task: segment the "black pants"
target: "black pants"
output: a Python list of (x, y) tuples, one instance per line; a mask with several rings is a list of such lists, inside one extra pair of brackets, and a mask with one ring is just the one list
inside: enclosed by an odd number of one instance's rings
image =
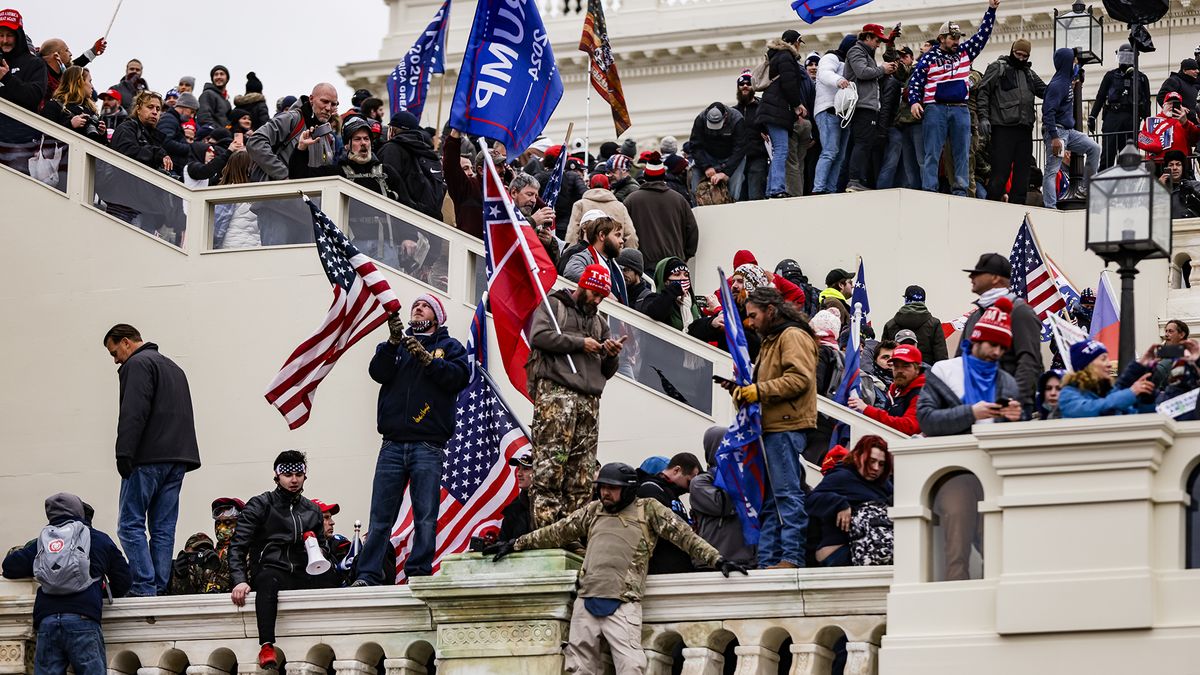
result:
[(988, 199), (1000, 202), (1006, 191), (1005, 187), (1011, 174), (1011, 188), (1007, 191), (1010, 204), (1025, 204), (1028, 187), (1033, 148), (1032, 141), (1032, 126), (993, 126), (991, 136), (991, 176), (987, 187)]
[(329, 582), (322, 576), (311, 576), (302, 570), (294, 573), (275, 568), (265, 567), (258, 571), (251, 581), (251, 585), (256, 594), (255, 598), (256, 618), (260, 644), (276, 642), (275, 630), (278, 608), (278, 596), (280, 591), (322, 588), (329, 587)]
[(1117, 156), (1129, 141), (1134, 139), (1132, 127), (1133, 123), (1132, 114), (1110, 113), (1107, 109), (1103, 111), (1102, 140), (1102, 156), (1100, 166), (1101, 170), (1111, 167), (1115, 164)]
[(870, 186), (874, 184), (874, 176), (868, 176), (871, 156), (878, 138), (878, 111), (864, 108), (857, 108), (854, 113), (851, 123), (850, 131), (853, 145), (849, 160), (849, 179), (865, 186)]

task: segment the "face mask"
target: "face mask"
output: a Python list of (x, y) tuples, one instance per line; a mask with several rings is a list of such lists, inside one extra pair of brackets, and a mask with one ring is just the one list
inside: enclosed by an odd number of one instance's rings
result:
[(215, 522), (215, 532), (218, 544), (222, 545), (226, 542), (230, 541), (234, 533), (236, 525), (236, 521), (231, 521), (224, 520)]
[(1117, 54), (1117, 61), (1120, 66), (1129, 66), (1133, 64), (1134, 59), (1134, 55), (1132, 51), (1119, 51)]
[(61, 76), (66, 71), (68, 67), (67, 64), (60, 61), (59, 66), (59, 75)]
[(433, 322), (429, 320), (420, 320), (418, 321), (410, 321), (410, 326), (414, 333), (422, 333), (429, 332), (433, 326)]

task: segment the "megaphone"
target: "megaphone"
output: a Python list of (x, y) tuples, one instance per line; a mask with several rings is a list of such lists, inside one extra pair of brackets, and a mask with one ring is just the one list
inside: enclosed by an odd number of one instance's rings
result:
[(313, 532), (309, 531), (304, 533), (304, 543), (308, 558), (308, 563), (306, 567), (306, 572), (310, 575), (316, 576), (325, 573), (331, 568), (331, 564), (326, 560), (323, 553)]

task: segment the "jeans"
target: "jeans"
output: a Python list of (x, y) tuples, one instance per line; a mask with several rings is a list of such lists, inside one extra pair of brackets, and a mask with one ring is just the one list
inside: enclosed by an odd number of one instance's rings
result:
[(932, 104), (925, 106), (923, 120), (924, 159), (922, 169), (922, 190), (938, 192), (939, 167), (945, 143), (950, 141), (953, 157), (953, 175), (950, 180), (952, 193), (957, 196), (966, 196), (969, 179), (969, 154), (971, 142), (971, 129), (970, 112), (966, 105)]
[(789, 562), (804, 568), (806, 560), (805, 548), (808, 517), (805, 507), (805, 497), (802, 486), (804, 470), (800, 457), (806, 446), (806, 433), (801, 431), (765, 432), (762, 439), (768, 477), (760, 519), (760, 537), (758, 547), (758, 561), (760, 569), (782, 562)]
[(78, 614), (63, 613), (45, 616), (38, 627), (34, 665), (34, 675), (65, 675), (69, 664), (76, 675), (107, 675), (107, 664), (104, 640), (100, 624), (92, 619)]
[(815, 171), (813, 192), (834, 192), (841, 169), (850, 135), (847, 130), (842, 128), (840, 118), (832, 111), (817, 112), (815, 117), (821, 142), (821, 150)]
[(443, 448), (424, 442), (397, 443), (385, 440), (378, 455), (373, 484), (368, 535), (359, 563), (359, 578), (371, 585), (381, 585), (384, 547), (389, 546), (394, 524), (398, 516), (406, 488), (409, 489), (413, 515), (413, 530), (410, 553), (405, 564), (404, 571), (407, 577), (431, 575), (435, 549), (436, 529), (440, 498), (443, 452)]
[[(179, 496), (186, 468), (183, 463), (152, 463), (136, 465), (129, 478), (122, 480), (119, 495), (118, 536), (129, 562), (132, 580), (130, 596), (153, 596), (167, 593), (174, 555), (175, 532), (179, 507)], [(149, 543), (146, 537), (149, 530)]]
[(766, 124), (767, 133), (771, 141), (771, 160), (768, 173), (766, 196), (771, 197), (787, 192), (786, 181), (787, 163), (789, 151), (789, 145), (790, 129), (772, 124)]
[(901, 163), (904, 169), (902, 187), (917, 190), (922, 188), (922, 168), (924, 154), (923, 133), (923, 128), (920, 122), (899, 127), (901, 140)]
[(736, 201), (747, 201), (760, 200), (765, 197), (768, 172), (768, 162), (765, 155), (758, 157), (747, 157), (745, 161), (745, 184), (744, 194), (736, 197)]
[[(1076, 130), (1057, 127), (1058, 137), (1063, 139), (1065, 148), (1074, 154), (1084, 153), (1086, 157), (1086, 167), (1085, 180), (1096, 173), (1099, 167), (1101, 147), (1084, 133)], [(1043, 178), (1043, 203), (1046, 208), (1056, 208), (1057, 200), (1056, 177), (1062, 165), (1062, 157), (1053, 155), (1051, 148), (1052, 139), (1045, 139), (1046, 151), (1045, 168)]]
[(861, 186), (870, 186), (875, 182), (870, 179), (868, 167), (878, 136), (878, 123), (879, 111), (867, 108), (857, 108), (851, 122), (850, 130), (854, 143), (849, 160), (849, 180)]
[(902, 132), (897, 127), (892, 127), (887, 130), (886, 148), (885, 146), (876, 183), (876, 189), (885, 189), (897, 187), (896, 178), (900, 164), (903, 148)]

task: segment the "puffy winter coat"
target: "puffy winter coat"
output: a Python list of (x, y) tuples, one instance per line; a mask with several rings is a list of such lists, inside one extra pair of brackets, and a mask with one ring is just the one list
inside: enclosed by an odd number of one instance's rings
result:
[(804, 102), (806, 88), (813, 86), (806, 74), (802, 72), (798, 60), (799, 54), (795, 48), (779, 39), (771, 39), (767, 45), (767, 57), (769, 61), (769, 77), (775, 78), (763, 94), (756, 118), (756, 124), (761, 127), (768, 124), (791, 130), (797, 119), (795, 108)]
[(1085, 418), (1114, 415), (1148, 413), (1154, 412), (1155, 408), (1153, 397), (1148, 401), (1140, 401), (1138, 395), (1128, 388), (1144, 374), (1151, 372), (1149, 368), (1135, 361), (1126, 367), (1110, 391), (1104, 397), (1098, 392), (1088, 389), (1082, 389), (1070, 377), (1060, 393), (1059, 408), (1062, 418)]
[(595, 209), (601, 210), (622, 226), (625, 237), (624, 247), (638, 249), (638, 236), (632, 220), (627, 209), (611, 190), (600, 188), (593, 188), (586, 191), (581, 199), (574, 204), (571, 211), (569, 223), (567, 227), (565, 240), (569, 245), (579, 241), (582, 233), (580, 223), (583, 214), (590, 210)]
[(694, 215), (687, 201), (662, 181), (653, 180), (646, 183), (626, 199), (624, 204), (632, 221), (638, 227), (639, 246), (646, 268), (657, 265), (660, 260), (669, 256), (678, 257), (686, 261), (695, 255), (698, 245), (698, 229)]
[(201, 125), (207, 125), (224, 128), (229, 126), (228, 116), (232, 108), (226, 92), (220, 89), (214, 83), (210, 82), (205, 84), (202, 92), (199, 97), (199, 103), (200, 107), (196, 115), (197, 122)]
[(215, 229), (217, 233), (223, 232), (223, 237), (220, 243), (216, 248), (223, 249), (253, 248), (261, 246), (261, 238), (257, 214), (252, 210), (253, 204), (248, 202), (228, 204), (219, 204), (215, 206)]
[(917, 338), (917, 346), (925, 363), (932, 364), (948, 358), (948, 351), (941, 321), (931, 314), (923, 302), (914, 302), (902, 306), (891, 320), (886, 322), (883, 332), (883, 340), (894, 340), (897, 332), (905, 329), (913, 331)]
[(239, 108), (246, 110), (250, 113), (252, 124), (252, 129), (256, 129), (269, 121), (271, 117), (270, 109), (263, 94), (256, 92), (251, 92), (234, 98), (234, 105)]

